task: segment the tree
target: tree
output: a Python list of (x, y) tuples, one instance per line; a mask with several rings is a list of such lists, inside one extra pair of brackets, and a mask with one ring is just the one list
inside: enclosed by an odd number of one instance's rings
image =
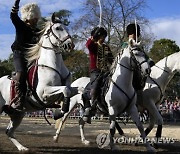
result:
[[(70, 23), (69, 18), (71, 15), (71, 11), (63, 9), (64, 10), (60, 10), (56, 12), (55, 13), (56, 17), (58, 17), (62, 23), (66, 26), (68, 26)], [(48, 19), (49, 18), (43, 17), (42, 17), (40, 21), (39, 21), (37, 26), (41, 29), (44, 27), (46, 21), (47, 23)], [(51, 16), (53, 13), (50, 13)]]
[(12, 54), (11, 54), (7, 60), (0, 61), (0, 77), (4, 76), (5, 75), (10, 75), (11, 73), (14, 69), (13, 65)]
[[(180, 50), (180, 48), (176, 45), (175, 41), (168, 39), (162, 39), (154, 41), (154, 43), (151, 49), (150, 48), (150, 52), (149, 54), (152, 59), (156, 62), (160, 61), (159, 60), (176, 52), (179, 52)], [(170, 97), (174, 99), (176, 96), (180, 96), (180, 85), (179, 87), (180, 83), (179, 77), (175, 76), (173, 78), (168, 85), (166, 90), (165, 95), (166, 97)], [(178, 75), (180, 75), (179, 72)]]
[(60, 18), (61, 22), (65, 25), (68, 26), (70, 23), (69, 18), (71, 15), (72, 14), (71, 11), (67, 10), (60, 10), (57, 12), (55, 12), (55, 15)]
[[(127, 39), (126, 36), (126, 27), (130, 22), (134, 22), (135, 18), (137, 20), (138, 24), (140, 24), (142, 28), (142, 32), (143, 36), (148, 36), (148, 40), (150, 39), (149, 35), (144, 35), (145, 31), (143, 31), (143, 24), (144, 26), (148, 24), (148, 20), (144, 17), (141, 14), (146, 6), (146, 1), (144, 0), (103, 0), (102, 2), (101, 0), (102, 6), (102, 26), (105, 27), (108, 33), (107, 43), (111, 46), (112, 50), (116, 52), (120, 49), (123, 42)], [(80, 18), (75, 24), (73, 28), (74, 28), (74, 32), (78, 31), (77, 35), (79, 36), (79, 40), (86, 40), (89, 36), (91, 30), (99, 24), (99, 6), (97, 0), (86, 0), (84, 4), (84, 8), (82, 12), (82, 16)]]
[(65, 64), (72, 74), (73, 78), (73, 80), (75, 80), (83, 76), (88, 76), (89, 74), (89, 64), (88, 66), (89, 62), (88, 57), (86, 53), (82, 51), (81, 51), (76, 50), (72, 52), (67, 55), (67, 54), (62, 56), (66, 58), (62, 58), (65, 59)]
[(165, 57), (173, 53), (180, 51), (180, 48), (176, 45), (175, 41), (168, 39), (161, 39), (159, 40), (155, 40), (151, 49), (150, 48), (150, 52), (149, 54), (152, 59), (156, 62)]

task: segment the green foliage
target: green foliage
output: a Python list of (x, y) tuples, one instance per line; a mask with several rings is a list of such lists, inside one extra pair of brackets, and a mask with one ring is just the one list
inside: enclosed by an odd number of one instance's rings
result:
[(67, 55), (68, 54), (64, 55), (63, 54), (63, 59), (65, 59), (65, 64), (67, 67), (71, 72), (73, 77), (73, 82), (76, 78), (77, 79), (83, 76), (88, 76), (89, 74), (89, 60), (87, 54), (82, 51), (80, 51), (76, 50), (72, 52)]
[(71, 11), (67, 10), (60, 10), (57, 12), (55, 12), (55, 15), (59, 18), (60, 18), (61, 21), (64, 25), (68, 26), (70, 22), (69, 19), (69, 18), (71, 15)]
[[(55, 12), (55, 16), (59, 18), (64, 25), (67, 26), (70, 24), (69, 18), (71, 15), (71, 11), (67, 10), (60, 10), (57, 12)], [(44, 27), (45, 23), (46, 21), (47, 23), (47, 18), (46, 17), (42, 17), (41, 20), (38, 21), (38, 23), (37, 27), (40, 29), (42, 29)], [(52, 12), (51, 15), (53, 14)]]
[(13, 70), (14, 70), (13, 64), (12, 53), (7, 60), (1, 61), (0, 62), (0, 77), (4, 76), (5, 75), (10, 75)]
[(154, 43), (151, 49), (150, 48), (150, 52), (149, 54), (152, 59), (156, 62), (157, 62), (161, 59), (173, 53), (180, 51), (180, 48), (176, 45), (175, 41), (173, 41), (169, 39), (162, 39), (154, 41)]

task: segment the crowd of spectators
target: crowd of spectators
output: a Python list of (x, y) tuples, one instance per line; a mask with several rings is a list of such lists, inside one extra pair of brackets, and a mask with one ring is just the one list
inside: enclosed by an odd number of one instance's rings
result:
[[(180, 121), (180, 99), (176, 98), (175, 100), (165, 99), (164, 100), (160, 105), (159, 111), (160, 111), (164, 121), (168, 121), (168, 122), (172, 121), (175, 122)], [(78, 118), (82, 116), (83, 114), (83, 110), (81, 106), (78, 106), (71, 112), (70, 117), (73, 118)], [(34, 112), (30, 112), (26, 113), (26, 116), (31, 117), (43, 117), (44, 115), (44, 111), (38, 111)], [(45, 113), (46, 117), (53, 118), (53, 110), (49, 108), (45, 110)], [(146, 112), (145, 116), (140, 115), (140, 118), (143, 119), (145, 117), (146, 120), (144, 121), (148, 121), (149, 116), (146, 116), (149, 114), (147, 113)], [(130, 117), (127, 115), (123, 115), (124, 118)], [(98, 117), (101, 117), (101, 114), (97, 114)]]
[(163, 99), (165, 100), (161, 103), (160, 107), (160, 111), (165, 121), (166, 120), (174, 121), (177, 122), (175, 121), (180, 120), (180, 99), (178, 99), (177, 96), (175, 100)]

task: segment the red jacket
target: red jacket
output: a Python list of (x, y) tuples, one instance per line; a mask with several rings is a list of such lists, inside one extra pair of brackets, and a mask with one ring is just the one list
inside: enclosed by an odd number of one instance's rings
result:
[(91, 39), (90, 37), (86, 43), (86, 47), (87, 47), (89, 51), (90, 61), (90, 71), (95, 70), (93, 69), (97, 69), (96, 63), (97, 59), (97, 55), (98, 47), (97, 43), (95, 43), (95, 42), (91, 40)]

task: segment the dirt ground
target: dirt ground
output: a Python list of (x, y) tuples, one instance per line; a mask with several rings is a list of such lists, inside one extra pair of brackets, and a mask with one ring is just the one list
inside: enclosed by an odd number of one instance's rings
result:
[[(112, 151), (107, 147), (103, 149), (98, 148), (96, 141), (97, 135), (101, 133), (108, 133), (109, 126), (108, 121), (92, 121), (92, 125), (88, 124), (85, 127), (85, 134), (86, 138), (92, 143), (90, 145), (86, 146), (81, 143), (78, 122), (78, 120), (68, 120), (65, 128), (62, 132), (59, 139), (59, 143), (54, 143), (53, 139), (53, 135), (55, 135), (54, 123), (54, 119), (49, 119), (52, 124), (50, 127), (47, 123), (43, 118), (24, 118), (20, 126), (16, 131), (16, 137), (22, 144), (30, 149), (30, 153), (35, 153), (39, 154), (43, 153), (50, 154), (81, 154), (107, 154), (112, 153), (114, 154), (119, 153), (123, 154), (124, 153), (135, 153), (137, 154), (146, 153), (146, 148), (142, 145), (137, 145), (137, 146), (130, 144), (118, 144), (119, 151)], [(162, 136), (170, 138), (176, 139), (175, 143), (167, 144), (160, 144), (157, 150), (158, 153), (180, 153), (180, 123), (175, 123), (177, 124), (171, 123), (173, 124), (165, 124), (163, 127), (163, 131)], [(0, 154), (9, 153), (9, 154), (18, 153), (17, 149), (8, 139), (5, 133), (6, 129), (9, 119), (7, 116), (0, 116)], [(125, 125), (121, 123), (122, 128), (126, 134), (131, 136), (139, 134), (133, 123)], [(154, 130), (148, 136), (154, 136), (156, 129), (152, 129)], [(116, 133), (116, 136), (119, 137), (119, 133)]]

